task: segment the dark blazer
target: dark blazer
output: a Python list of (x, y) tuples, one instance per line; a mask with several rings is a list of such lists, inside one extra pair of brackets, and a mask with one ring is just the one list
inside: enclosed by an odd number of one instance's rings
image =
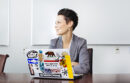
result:
[[(74, 62), (79, 62), (79, 65), (74, 66), (73, 68), (75, 73), (85, 74), (89, 72), (90, 67), (89, 66), (89, 56), (87, 50), (87, 44), (85, 39), (78, 37), (77, 36), (73, 34), (72, 43), (71, 41), (70, 51), (71, 61)], [(50, 48), (53, 49), (62, 49), (63, 48), (62, 45), (63, 47), (62, 42), (62, 37), (57, 37), (59, 38), (52, 39), (50, 44)]]

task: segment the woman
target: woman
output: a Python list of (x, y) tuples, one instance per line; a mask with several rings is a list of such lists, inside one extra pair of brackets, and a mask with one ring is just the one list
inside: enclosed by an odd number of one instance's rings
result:
[(78, 23), (78, 17), (76, 13), (75, 11), (74, 13), (74, 11), (70, 9), (64, 8), (65, 9), (61, 9), (58, 13), (55, 24), (55, 27), (57, 35), (59, 35), (59, 37), (51, 40), (50, 48), (53, 49), (63, 48), (64, 49), (68, 49), (70, 50), (70, 54), (72, 63), (72, 67), (73, 67), (75, 73), (77, 74), (81, 73), (79, 74), (85, 74), (89, 72), (89, 58), (87, 50), (87, 45), (86, 40), (77, 36), (73, 34), (73, 32), (76, 27)]

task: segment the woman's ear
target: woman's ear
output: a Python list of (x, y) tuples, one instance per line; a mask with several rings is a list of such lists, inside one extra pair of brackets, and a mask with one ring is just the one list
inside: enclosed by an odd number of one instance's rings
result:
[(73, 27), (73, 21), (69, 21), (68, 25), (69, 27)]

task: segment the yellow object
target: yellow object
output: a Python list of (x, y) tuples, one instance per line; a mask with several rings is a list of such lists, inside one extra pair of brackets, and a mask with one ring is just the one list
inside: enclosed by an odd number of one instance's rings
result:
[(74, 78), (73, 75), (72, 67), (71, 62), (70, 55), (65, 55), (65, 57), (67, 64), (66, 62), (67, 66), (67, 69), (69, 78), (72, 79)]
[(63, 52), (62, 55), (63, 56), (68, 55), (68, 53), (67, 52)]
[(74, 81), (69, 81), (69, 83), (74, 83)]

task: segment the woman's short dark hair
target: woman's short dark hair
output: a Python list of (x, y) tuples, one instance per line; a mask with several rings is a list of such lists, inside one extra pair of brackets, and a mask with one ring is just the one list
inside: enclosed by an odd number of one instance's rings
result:
[(72, 25), (73, 29), (74, 30), (78, 24), (78, 17), (76, 12), (72, 10), (67, 8), (62, 8), (64, 9), (59, 10), (58, 15), (63, 15), (65, 17), (66, 23), (71, 22), (69, 21), (73, 21), (73, 27)]

